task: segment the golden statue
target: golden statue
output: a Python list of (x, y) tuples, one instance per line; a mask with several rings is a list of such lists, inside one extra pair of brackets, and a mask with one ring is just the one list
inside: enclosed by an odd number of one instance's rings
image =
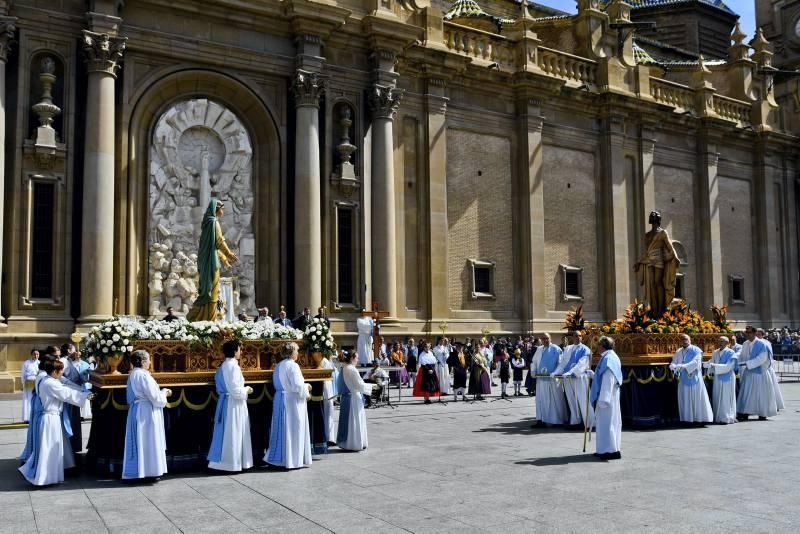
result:
[(679, 260), (667, 231), (661, 228), (661, 216), (659, 211), (652, 211), (649, 216), (649, 222), (651, 229), (645, 236), (645, 255), (634, 265), (634, 269), (637, 273), (639, 284), (644, 287), (644, 300), (651, 308), (653, 318), (657, 319), (663, 316), (667, 310), (674, 297)]
[(224, 203), (213, 197), (209, 202), (206, 212), (203, 218), (198, 256), (199, 286), (198, 296), (186, 318), (190, 321), (213, 321), (218, 319), (219, 313), (222, 308), (219, 301), (219, 290), (220, 270), (223, 263), (226, 267), (239, 259), (229, 248), (223, 236), (219, 220), (224, 215)]

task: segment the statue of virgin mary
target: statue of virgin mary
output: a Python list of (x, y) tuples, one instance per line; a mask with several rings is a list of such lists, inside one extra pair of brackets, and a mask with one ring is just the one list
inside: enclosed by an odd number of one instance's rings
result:
[(226, 267), (238, 260), (237, 256), (230, 250), (224, 238), (219, 221), (224, 213), (224, 204), (216, 198), (211, 198), (206, 211), (203, 217), (198, 255), (199, 288), (197, 298), (187, 316), (188, 321), (213, 321), (218, 319), (220, 314), (220, 308), (218, 304), (220, 299), (220, 270), (223, 263)]

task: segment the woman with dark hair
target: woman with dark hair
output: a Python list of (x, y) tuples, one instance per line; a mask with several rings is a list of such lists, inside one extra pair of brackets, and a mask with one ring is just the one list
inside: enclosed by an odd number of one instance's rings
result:
[(160, 389), (150, 373), (151, 357), (146, 350), (135, 350), (130, 357), (133, 368), (130, 373), (127, 384), (127, 401), (129, 406), (127, 422), (122, 474), (122, 479), (136, 479), (147, 478), (156, 479), (167, 472), (166, 459), (166, 447), (163, 410), (167, 403), (167, 398), (173, 393), (168, 389)]
[(283, 346), (281, 353), (283, 359), (276, 365), (273, 371), (272, 379), (275, 390), (269, 444), (263, 460), (271, 465), (292, 469), (311, 465), (312, 461), (310, 433), (306, 401), (310, 394), (311, 386), (305, 382), (300, 367), (296, 362), (299, 350), (297, 343), (291, 342)]
[(36, 394), (42, 406), (41, 414), (32, 424), (36, 425), (32, 433), (33, 437), (32, 450), (24, 465), (18, 469), (32, 485), (41, 486), (64, 482), (64, 449), (69, 446), (62, 423), (61, 414), (65, 402), (79, 407), (91, 393), (84, 390), (80, 391), (66, 386), (60, 382), (64, 369), (63, 363), (55, 358), (45, 358), (41, 365), (41, 370), (47, 375), (36, 382)]
[(233, 339), (225, 342), (222, 347), (225, 359), (216, 371), (215, 382), (218, 398), (215, 414), (213, 435), (207, 459), (209, 459), (208, 468), (225, 471), (241, 471), (253, 466), (252, 449), (247, 398), (253, 391), (251, 387), (246, 386), (239, 362), (242, 353), (239, 340)]
[(412, 394), (416, 397), (424, 397), (426, 404), (431, 404), (430, 397), (438, 397), (441, 395), (439, 377), (436, 371), (437, 361), (432, 352), (430, 343), (426, 342), (423, 347), (424, 349), (419, 358), (419, 375)]
[(338, 446), (343, 450), (359, 451), (367, 448), (368, 444), (367, 429), (364, 402), (364, 395), (369, 395), (374, 385), (365, 383), (357, 369), (358, 354), (354, 351), (346, 357), (346, 363), (341, 370), (340, 410), (336, 441)]

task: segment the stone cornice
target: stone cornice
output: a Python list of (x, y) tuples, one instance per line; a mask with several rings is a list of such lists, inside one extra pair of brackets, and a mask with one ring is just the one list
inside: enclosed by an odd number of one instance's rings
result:
[(87, 30), (83, 30), (83, 46), (86, 57), (88, 72), (102, 72), (114, 76), (126, 46), (127, 37), (112, 37), (106, 34), (100, 34)]
[(325, 3), (321, 3), (309, 0), (285, 0), (284, 16), (290, 20), (293, 33), (297, 35), (314, 35), (324, 40), (329, 36), (332, 31), (343, 25), (351, 14), (349, 10)]
[(372, 112), (373, 118), (384, 118), (393, 119), (396, 112), (399, 106), (402, 94), (402, 90), (395, 89), (395, 87), (375, 84), (371, 88), (368, 95), (368, 103)]
[(326, 87), (326, 82), (325, 78), (317, 73), (298, 69), (292, 82), (291, 91), (295, 98), (295, 103), (297, 107), (303, 107), (307, 106), (319, 108), (319, 99), (325, 91)]
[(8, 55), (15, 37), (17, 17), (0, 16), (0, 61), (5, 62), (7, 61)]

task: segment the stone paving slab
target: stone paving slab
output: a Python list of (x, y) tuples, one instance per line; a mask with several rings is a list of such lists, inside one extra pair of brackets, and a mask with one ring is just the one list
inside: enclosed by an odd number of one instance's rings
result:
[(0, 534), (59, 532), (164, 533), (179, 532), (360, 533), (617, 532), (796, 532), (800, 516), (796, 494), (800, 479), (800, 382), (782, 384), (788, 409), (768, 422), (752, 421), (733, 425), (623, 432), (623, 460), (605, 463), (581, 452), (583, 433), (554, 429), (530, 429), (534, 414), (532, 398), (514, 398), (512, 402), (424, 404), (408, 398), (394, 410), (383, 408), (368, 410), (370, 449), (357, 454), (338, 451), (316, 458), (312, 468), (288, 472), (261, 467), (236, 475), (201, 473), (169, 475), (157, 484), (130, 484), (78, 474), (56, 487), (37, 489), (27, 484), (16, 471), (25, 429), (0, 430)]

